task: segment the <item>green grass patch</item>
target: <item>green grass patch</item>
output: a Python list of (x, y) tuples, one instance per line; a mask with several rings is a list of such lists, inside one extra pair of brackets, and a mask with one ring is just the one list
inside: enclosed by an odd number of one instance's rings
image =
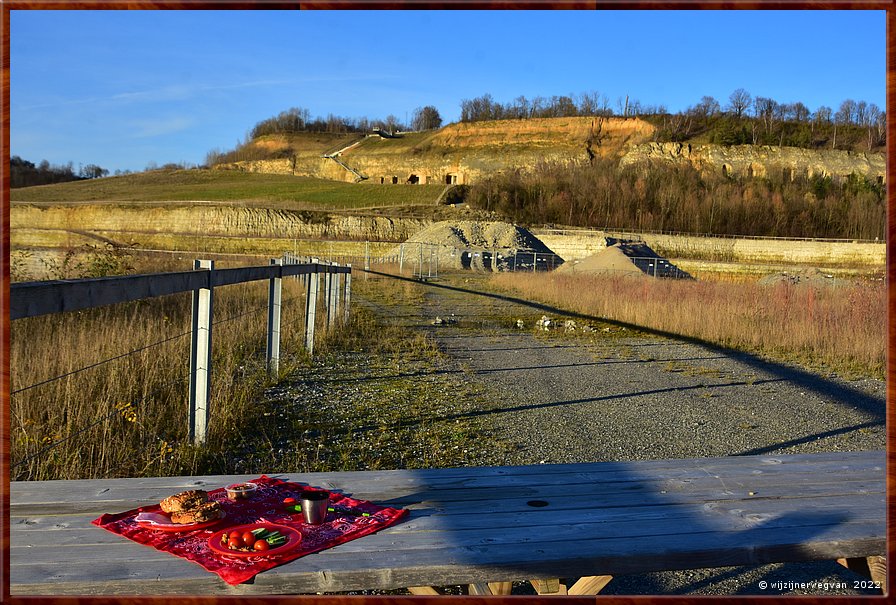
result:
[(417, 185), (375, 186), (368, 183), (357, 184), (306, 177), (218, 170), (193, 169), (193, 170), (152, 171), (115, 177), (15, 189), (10, 192), (11, 201), (24, 203), (117, 202), (148, 202), (209, 201), (253, 204), (260, 203), (272, 208), (335, 210), (433, 204), (444, 185)]

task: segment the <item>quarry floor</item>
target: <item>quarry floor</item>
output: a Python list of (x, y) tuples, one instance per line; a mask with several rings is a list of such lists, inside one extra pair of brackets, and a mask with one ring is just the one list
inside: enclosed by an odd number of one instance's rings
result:
[[(884, 449), (885, 382), (871, 379), (849, 381), (816, 375), (797, 367), (764, 360), (746, 354), (632, 332), (600, 322), (577, 319), (575, 331), (566, 331), (562, 313), (516, 300), (478, 293), (479, 277), (421, 282), (418, 302), (401, 306), (370, 306), (381, 319), (429, 333), (448, 356), (443, 371), (460, 370), (486, 394), (487, 405), (469, 414), (514, 447), (497, 450), (491, 458), (474, 463), (513, 465), (758, 454), (778, 454)], [(775, 594), (759, 588), (759, 582), (848, 582), (859, 577), (831, 561), (646, 574), (616, 577), (601, 594)], [(535, 325), (545, 315), (557, 328), (546, 332)], [(534, 594), (526, 583), (514, 587), (514, 594)], [(850, 588), (842, 594), (860, 594)]]

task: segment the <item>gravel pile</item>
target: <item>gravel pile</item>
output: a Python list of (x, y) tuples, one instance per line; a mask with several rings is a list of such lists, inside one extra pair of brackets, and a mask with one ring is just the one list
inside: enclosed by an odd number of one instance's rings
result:
[[(427, 261), (431, 253), (438, 256), (440, 265), (445, 268), (459, 269), (466, 268), (481, 269), (491, 269), (492, 253), (496, 252), (502, 258), (512, 258), (517, 251), (526, 251), (553, 255), (553, 253), (544, 243), (526, 229), (506, 222), (488, 221), (461, 221), (440, 221), (416, 233), (406, 241), (403, 248), (405, 256), (409, 262), (413, 262), (421, 248), (414, 244), (422, 244), (422, 249)], [(400, 248), (396, 247), (386, 253), (386, 257), (400, 255)]]

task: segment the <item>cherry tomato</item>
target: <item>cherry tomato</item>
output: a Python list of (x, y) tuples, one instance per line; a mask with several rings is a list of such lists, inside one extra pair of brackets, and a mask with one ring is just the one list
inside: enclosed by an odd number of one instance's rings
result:
[(296, 499), (291, 497), (288, 497), (283, 500), (283, 504), (286, 505), (292, 505), (296, 503)]
[(265, 551), (269, 550), (270, 546), (265, 540), (257, 540), (253, 547), (255, 551)]
[(255, 535), (250, 531), (245, 531), (241, 536), (242, 539), (245, 546), (250, 547), (253, 545), (256, 540)]
[(228, 540), (228, 547), (232, 549), (238, 549), (243, 547), (244, 543), (241, 536), (235, 535)]

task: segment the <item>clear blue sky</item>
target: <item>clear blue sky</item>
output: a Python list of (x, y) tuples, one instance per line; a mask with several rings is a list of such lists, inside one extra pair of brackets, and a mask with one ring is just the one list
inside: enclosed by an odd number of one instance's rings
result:
[(501, 103), (521, 95), (546, 97), (596, 91), (610, 98), (612, 108), (625, 94), (645, 105), (664, 105), (671, 111), (682, 110), (711, 94), (724, 105), (735, 88), (782, 102), (802, 101), (812, 111), (825, 104), (835, 110), (844, 99), (864, 100), (885, 109), (885, 12), (879, 11), (324, 11), (11, 11), (10, 32), (11, 87), (11, 154), (36, 162), (96, 164), (108, 169), (142, 170), (151, 162), (203, 163), (209, 149), (232, 149), (256, 123), (291, 107), (308, 108), (310, 115), (409, 119), (417, 106), (435, 105), (446, 123), (459, 119), (460, 102), (487, 93)]

